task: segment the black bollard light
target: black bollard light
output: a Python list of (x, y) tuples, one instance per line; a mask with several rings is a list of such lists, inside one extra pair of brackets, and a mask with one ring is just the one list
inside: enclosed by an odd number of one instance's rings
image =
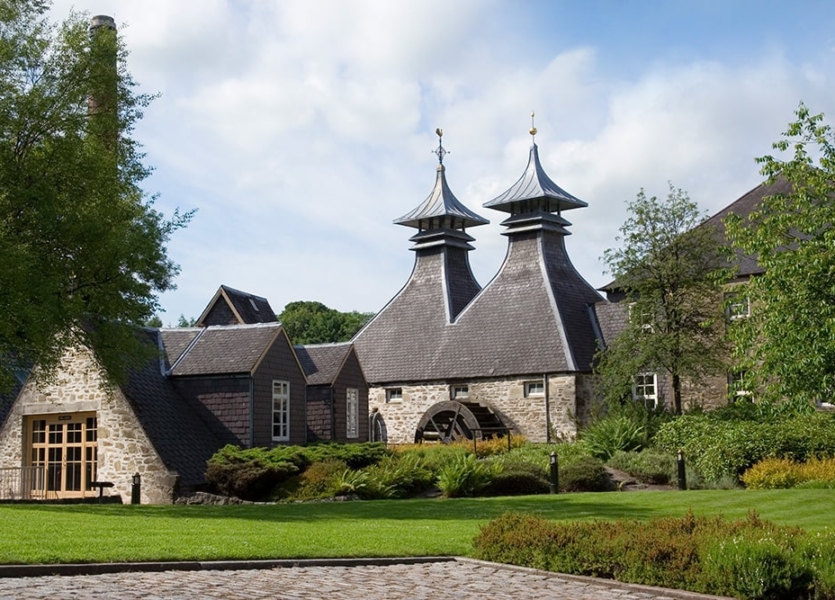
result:
[(555, 452), (551, 452), (550, 457), (550, 494), (558, 494), (559, 488), (558, 457)]
[(131, 500), (131, 504), (140, 504), (141, 484), (141, 476), (137, 471), (132, 478)]
[(685, 462), (683, 450), (679, 450), (677, 458), (677, 467), (678, 489), (681, 490), (687, 490), (686, 481), (686, 477)]

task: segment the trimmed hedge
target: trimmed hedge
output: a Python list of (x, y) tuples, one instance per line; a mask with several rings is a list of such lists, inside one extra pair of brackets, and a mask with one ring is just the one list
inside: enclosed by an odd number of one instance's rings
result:
[(565, 573), (611, 578), (621, 581), (752, 599), (835, 598), (835, 567), (831, 559), (835, 546), (835, 533), (813, 536), (795, 528), (780, 527), (760, 520), (754, 513), (744, 520), (730, 521), (717, 517), (695, 517), (692, 513), (682, 518), (662, 518), (644, 522), (631, 520), (559, 523), (528, 514), (508, 513), (482, 527), (474, 542), (474, 556), (480, 559)]
[(828, 413), (799, 414), (779, 419), (770, 419), (760, 416), (756, 419), (744, 420), (728, 418), (728, 411), (714, 411), (709, 413), (685, 415), (662, 426), (654, 439), (655, 447), (672, 455), (682, 448), (689, 463), (708, 480), (717, 480), (729, 475), (738, 477), (747, 469), (766, 458), (783, 458), (803, 462), (816, 458), (827, 458), (835, 456), (835, 417)]
[(584, 457), (566, 466), (560, 465), (559, 474), (559, 490), (565, 492), (602, 492), (614, 490), (614, 485), (602, 462), (592, 457)]
[(756, 464), (744, 473), (741, 479), (747, 488), (756, 489), (784, 489), (802, 486), (808, 487), (835, 488), (835, 459), (819, 460), (813, 459), (805, 463), (800, 463), (784, 459), (767, 459)]

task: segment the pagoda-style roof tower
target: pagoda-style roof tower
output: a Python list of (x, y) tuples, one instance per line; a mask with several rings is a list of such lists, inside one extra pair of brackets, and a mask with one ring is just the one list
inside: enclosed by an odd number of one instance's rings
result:
[(447, 153), (442, 144), (442, 130), (438, 129), (439, 145), (435, 152), (439, 160), (435, 184), (429, 196), (416, 208), (393, 222), (419, 231), (409, 239), (415, 244), (410, 249), (416, 253), (414, 268), (408, 281), (396, 296), (353, 338), (369, 381), (379, 382), (400, 380), (405, 370), (427, 376), (435, 370), (435, 362), (445, 331), (463, 309), (481, 289), (471, 271), (468, 255), (474, 239), (466, 232), (467, 228), (486, 224), (490, 222), (464, 206), (453, 194), (446, 180), (446, 169), (442, 161)]
[[(577, 272), (567, 254), (564, 241), (570, 224), (562, 215), (563, 211), (588, 206), (585, 202), (566, 192), (549, 178), (541, 165), (537, 145), (533, 143), (525, 171), (521, 178), (505, 192), (483, 206), (511, 214), (502, 224), (507, 228), (503, 234), (509, 237), (507, 256), (498, 274), (460, 315), (457, 322), (458, 335), (454, 346), (445, 353), (450, 357), (464, 348), (477, 346), (479, 350), (451, 376), (464, 377), (488, 374), (498, 376), (520, 374), (586, 372), (591, 370), (597, 337), (595, 320), (591, 306), (602, 298)], [(530, 133), (535, 137), (536, 129), (532, 127)]]

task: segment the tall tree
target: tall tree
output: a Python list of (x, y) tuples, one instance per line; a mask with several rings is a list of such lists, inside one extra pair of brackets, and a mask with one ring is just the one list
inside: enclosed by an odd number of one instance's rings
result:
[(117, 378), (142, 352), (136, 329), (158, 310), (157, 293), (171, 288), (178, 268), (168, 257), (165, 245), (171, 233), (188, 222), (190, 214), (165, 219), (138, 185), (150, 172), (131, 133), (151, 97), (134, 92), (135, 84), (125, 66), (126, 53), (114, 29), (104, 26), (91, 31), (87, 15), (73, 14), (60, 25), (51, 24), (45, 16), (48, 0), (1, 0), (0, 5), (0, 257), (0, 384), (9, 384), (15, 364), (38, 364), (43, 375), (53, 372), (66, 348), (79, 344), (91, 349), (106, 373)]
[(756, 256), (765, 273), (751, 279), (742, 291), (750, 300), (751, 312), (750, 318), (736, 320), (730, 330), (735, 355), (747, 372), (748, 382), (767, 400), (832, 401), (835, 391), (835, 237), (835, 135), (821, 114), (812, 115), (802, 103), (796, 112), (796, 119), (773, 147), (784, 156), (767, 155), (757, 159), (768, 184), (783, 179), (790, 183), (790, 192), (775, 194), (764, 198), (759, 208), (746, 219), (731, 215), (726, 223), (729, 240), (734, 247), (747, 254)]
[(373, 317), (373, 313), (362, 313), (354, 311), (344, 313), (330, 308), (319, 302), (313, 301), (296, 301), (287, 304), (278, 319), (285, 329), (293, 342), (299, 344), (313, 344), (348, 341), (363, 326)]
[(624, 293), (629, 312), (627, 328), (599, 354), (598, 371), (602, 376), (604, 391), (609, 400), (619, 400), (631, 393), (634, 377), (641, 372), (662, 372), (670, 376), (673, 393), (673, 406), (676, 414), (682, 411), (682, 380), (699, 381), (707, 375), (725, 371), (725, 350), (721, 288), (728, 276), (715, 229), (700, 225), (706, 217), (685, 192), (671, 186), (666, 199), (646, 196), (643, 189), (628, 206), (629, 216), (620, 229), (621, 247), (604, 251), (604, 260), (615, 279), (615, 286)]

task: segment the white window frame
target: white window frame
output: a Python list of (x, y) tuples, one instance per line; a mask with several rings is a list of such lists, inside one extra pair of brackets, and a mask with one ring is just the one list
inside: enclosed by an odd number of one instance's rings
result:
[(451, 388), (451, 398), (459, 400), (465, 400), (469, 398), (469, 385), (452, 385)]
[(346, 388), (346, 438), (355, 439), (359, 437), (359, 394), (357, 388)]
[(736, 292), (729, 292), (725, 295), (726, 309), (726, 314), (729, 321), (747, 318), (751, 316), (751, 311), (750, 298), (746, 295)]
[(398, 403), (403, 401), (403, 395), (402, 388), (390, 388), (386, 390), (386, 403)]
[[(652, 402), (652, 408), (658, 407), (658, 378), (656, 373), (652, 372), (637, 373), (633, 378), (632, 395), (634, 401), (641, 401), (649, 406), (649, 402)], [(651, 393), (646, 393), (651, 389)]]
[(736, 369), (728, 372), (728, 398), (732, 401), (740, 399), (750, 399), (751, 393), (746, 384), (747, 372), (742, 369)]
[(628, 305), (628, 317), (630, 324), (635, 324), (640, 325), (642, 331), (651, 333), (654, 331), (654, 327), (652, 323), (651, 314), (645, 311), (637, 311), (635, 302), (630, 302)]
[(524, 397), (544, 397), (545, 393), (545, 385), (543, 381), (529, 381), (524, 383)]
[(289, 441), (290, 437), (290, 385), (289, 381), (281, 380), (273, 380), (272, 385), (273, 414), (272, 415), (272, 441)]

